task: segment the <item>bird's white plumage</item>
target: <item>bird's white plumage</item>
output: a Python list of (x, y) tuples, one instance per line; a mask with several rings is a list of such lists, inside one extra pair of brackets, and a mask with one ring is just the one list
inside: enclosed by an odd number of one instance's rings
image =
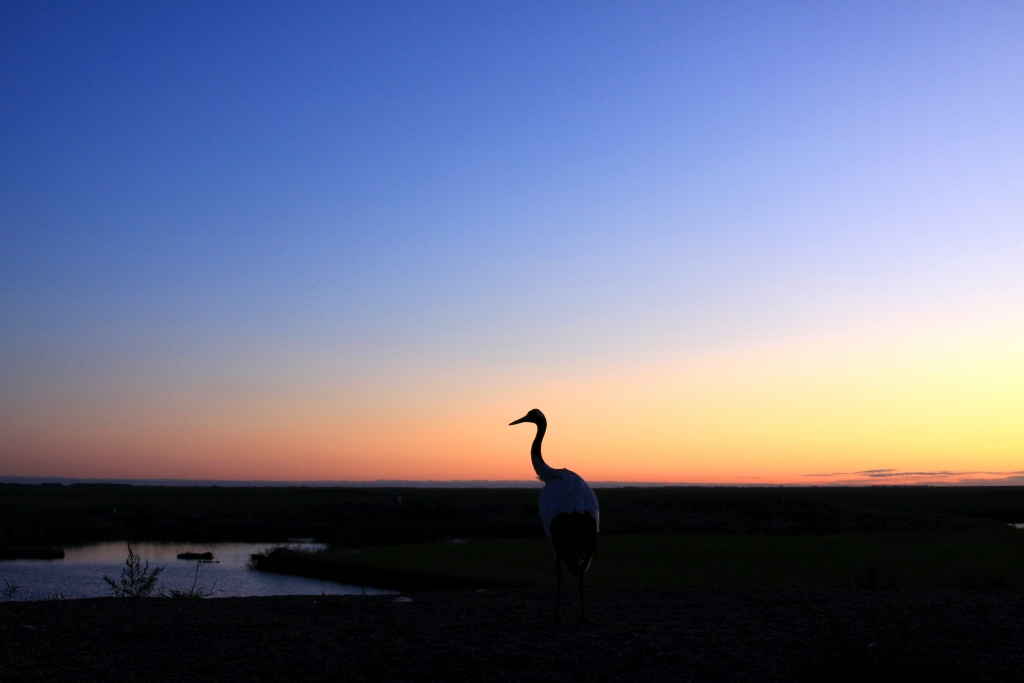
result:
[[(596, 551), (596, 534), (599, 530), (600, 516), (596, 495), (582, 478), (570, 470), (552, 468), (545, 463), (541, 451), (541, 446), (547, 427), (547, 420), (540, 410), (532, 409), (523, 418), (513, 421), (510, 425), (528, 422), (537, 425), (537, 431), (531, 447), (531, 461), (537, 477), (545, 483), (539, 495), (539, 510), (544, 530), (556, 553), (556, 621), (558, 620), (561, 591), (561, 569), (563, 561), (571, 574), (577, 575), (579, 582), (580, 610), (581, 621), (585, 622), (583, 590), (583, 575), (590, 567), (593, 556)], [(551, 526), (557, 521), (554, 535)], [(592, 527), (587, 515), (594, 521)]]
[(569, 469), (555, 470), (545, 482), (539, 496), (539, 509), (543, 527), (550, 541), (551, 537), (551, 521), (560, 514), (589, 512), (597, 524), (598, 531), (600, 527), (600, 513), (596, 495), (582, 478)]

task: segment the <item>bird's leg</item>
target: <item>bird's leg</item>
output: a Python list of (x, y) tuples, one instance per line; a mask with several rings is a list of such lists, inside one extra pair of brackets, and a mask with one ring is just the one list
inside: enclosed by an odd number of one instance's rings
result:
[(561, 573), (561, 564), (557, 553), (555, 554), (556, 560), (556, 610), (555, 619), (556, 623), (560, 622), (560, 595)]
[(580, 615), (580, 623), (587, 623), (586, 621), (584, 609), (584, 595), (583, 578), (584, 572), (581, 567), (578, 577), (579, 581)]

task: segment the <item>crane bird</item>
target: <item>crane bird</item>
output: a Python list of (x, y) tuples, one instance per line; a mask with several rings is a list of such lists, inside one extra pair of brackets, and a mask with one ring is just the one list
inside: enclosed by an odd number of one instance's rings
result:
[(599, 505), (595, 494), (585, 481), (575, 473), (567, 469), (553, 469), (544, 462), (541, 451), (541, 444), (547, 428), (546, 418), (540, 410), (532, 409), (523, 417), (513, 422), (509, 426), (527, 422), (534, 423), (538, 429), (531, 448), (531, 460), (537, 476), (544, 484), (539, 496), (539, 510), (544, 530), (555, 551), (556, 561), (556, 622), (559, 618), (561, 581), (561, 566), (563, 561), (568, 571), (578, 577), (581, 621), (585, 621), (583, 586), (583, 574), (589, 569), (596, 550), (596, 540), (600, 520)]

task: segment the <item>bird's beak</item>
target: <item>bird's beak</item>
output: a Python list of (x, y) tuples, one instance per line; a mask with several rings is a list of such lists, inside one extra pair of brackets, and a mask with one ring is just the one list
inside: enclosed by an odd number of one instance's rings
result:
[(523, 422), (527, 421), (528, 416), (525, 416), (521, 418), (510, 423), (509, 422), (509, 426), (515, 425)]

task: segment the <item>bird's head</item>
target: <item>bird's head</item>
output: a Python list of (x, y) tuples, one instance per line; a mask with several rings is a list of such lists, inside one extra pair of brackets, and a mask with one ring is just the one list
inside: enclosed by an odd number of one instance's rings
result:
[(526, 415), (521, 418), (510, 423), (510, 426), (526, 422), (534, 423), (538, 425), (542, 424), (546, 424), (546, 419), (543, 413), (537, 409), (531, 409)]

